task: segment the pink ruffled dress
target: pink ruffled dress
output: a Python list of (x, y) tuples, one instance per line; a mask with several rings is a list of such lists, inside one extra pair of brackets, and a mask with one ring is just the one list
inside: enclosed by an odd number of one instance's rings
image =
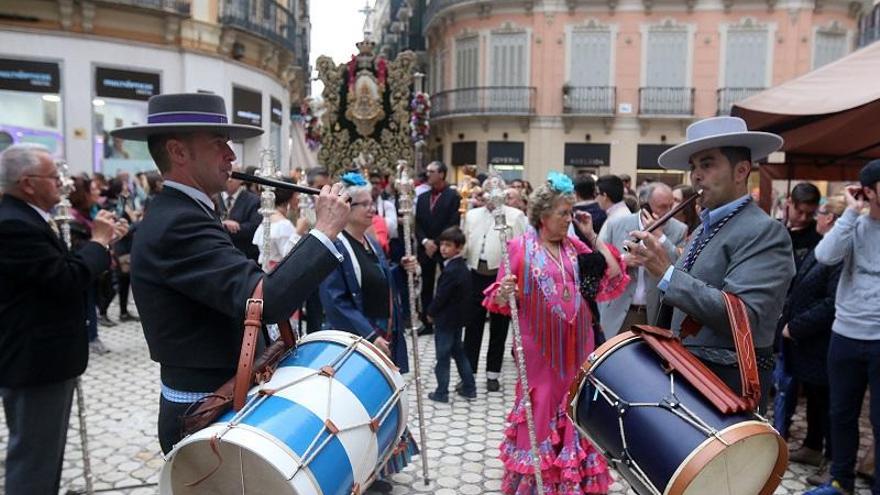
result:
[[(612, 481), (606, 461), (587, 439), (581, 436), (565, 413), (568, 401), (568, 392), (580, 366), (594, 349), (593, 317), (587, 303), (580, 294), (577, 254), (590, 252), (589, 248), (575, 237), (566, 238), (562, 244), (563, 275), (557, 262), (547, 254), (534, 230), (530, 229), (528, 233), (509, 242), (510, 269), (518, 278), (519, 321), (541, 460), (544, 494), (575, 495), (585, 493), (606, 493)], [(530, 495), (536, 493), (534, 469), (530, 456), (530, 444), (521, 384), (518, 380), (514, 405), (507, 418), (509, 423), (499, 456), (505, 467), (502, 489), (507, 495)], [(610, 280), (607, 269), (599, 285), (597, 300), (603, 301), (615, 298), (623, 292), (629, 281), (624, 264), (616, 250), (609, 246), (618, 261), (621, 275)], [(490, 311), (510, 315), (509, 307), (496, 305), (493, 299), (500, 282), (507, 274), (501, 269), (495, 284), (486, 289), (484, 304)]]

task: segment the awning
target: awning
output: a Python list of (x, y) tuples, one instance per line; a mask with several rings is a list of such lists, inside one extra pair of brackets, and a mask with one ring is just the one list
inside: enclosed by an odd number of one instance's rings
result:
[(799, 164), (843, 166), (858, 166), (873, 158), (880, 158), (880, 41), (863, 48), (839, 60), (746, 99), (733, 106), (732, 115), (744, 118), (750, 129), (781, 134), (785, 140), (786, 164)]

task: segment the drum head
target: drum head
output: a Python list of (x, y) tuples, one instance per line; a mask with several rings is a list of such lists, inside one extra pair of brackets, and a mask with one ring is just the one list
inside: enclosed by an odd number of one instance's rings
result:
[[(263, 493), (300, 495), (283, 476), (280, 472), (259, 455), (243, 447), (227, 442), (220, 442), (219, 449), (224, 465), (208, 478), (194, 486), (187, 486), (214, 470), (220, 461), (208, 448), (207, 442), (186, 445), (178, 451), (171, 468), (170, 480), (174, 495), (194, 495), (198, 494), (239, 495), (243, 493)], [(194, 449), (198, 452), (187, 452)]]
[(780, 482), (787, 462), (787, 448), (775, 430), (763, 423), (751, 420), (719, 433), (729, 446), (714, 438), (710, 439), (687, 458), (669, 484), (665, 493), (671, 495), (701, 495), (709, 493), (720, 495), (737, 495), (771, 493)]

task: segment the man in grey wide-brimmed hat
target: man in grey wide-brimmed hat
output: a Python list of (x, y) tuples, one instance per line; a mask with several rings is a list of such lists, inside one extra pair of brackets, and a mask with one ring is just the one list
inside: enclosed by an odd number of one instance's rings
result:
[(210, 196), (222, 191), (229, 177), (235, 155), (227, 142), (262, 135), (262, 128), (228, 123), (224, 99), (210, 94), (157, 95), (150, 99), (147, 124), (114, 130), (113, 137), (145, 141), (164, 180), (164, 187), (152, 202), (134, 237), (131, 264), (132, 287), (152, 359), (161, 364), (161, 391), (158, 426), (161, 449), (167, 454), (181, 437), (180, 418), (192, 404), (207, 396), (235, 374), (241, 345), (245, 305), (261, 278), (264, 282), (263, 322), (272, 323), (284, 321), (343, 259), (332, 242), (344, 226), (349, 207), (340, 185), (324, 186), (315, 203), (317, 220), (315, 227), (269, 275), (234, 246), (215, 211)]
[(775, 330), (789, 284), (795, 272), (790, 237), (782, 224), (773, 220), (753, 202), (748, 189), (748, 178), (754, 162), (763, 159), (782, 146), (782, 138), (775, 134), (749, 131), (742, 119), (734, 117), (716, 117), (699, 121), (688, 127), (686, 141), (664, 152), (659, 158), (659, 164), (666, 169), (689, 170), (692, 183), (702, 194), (701, 226), (697, 228), (683, 254), (673, 266), (656, 235), (640, 232), (632, 233), (641, 243), (628, 243), (627, 263), (643, 267), (660, 280), (658, 284), (663, 304), (674, 308), (670, 327), (678, 333), (688, 314), (702, 326), (698, 334), (684, 339), (683, 343), (729, 386), (737, 394), (741, 389), (737, 357), (722, 291), (736, 295), (745, 303), (752, 330), (752, 338), (756, 349), (761, 391), (760, 411), (765, 409), (772, 377)]

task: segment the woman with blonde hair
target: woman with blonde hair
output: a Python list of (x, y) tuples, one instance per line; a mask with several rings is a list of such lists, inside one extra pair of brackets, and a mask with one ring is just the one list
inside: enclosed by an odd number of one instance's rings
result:
[[(536, 188), (529, 200), (529, 221), (531, 226), (526, 233), (509, 241), (510, 273), (500, 270), (496, 282), (486, 290), (484, 304), (490, 311), (509, 315), (508, 297), (515, 294), (519, 309), (518, 317), (532, 405), (545, 494), (606, 493), (612, 481), (605, 459), (577, 430), (565, 414), (569, 387), (580, 365), (595, 348), (597, 334), (593, 325), (597, 317), (591, 309), (591, 300), (609, 300), (621, 294), (629, 281), (624, 264), (614, 247), (603, 244), (593, 230), (589, 213), (579, 211), (574, 220), (577, 229), (586, 237), (592, 248), (567, 233), (572, 220), (574, 199), (572, 182), (567, 176), (553, 171), (546, 183)], [(526, 404), (522, 388), (518, 382), (515, 400), (507, 419), (510, 423), (499, 454), (505, 468), (502, 489), (505, 494), (532, 494), (535, 490), (534, 467), (530, 457), (531, 449), (524, 408)]]

